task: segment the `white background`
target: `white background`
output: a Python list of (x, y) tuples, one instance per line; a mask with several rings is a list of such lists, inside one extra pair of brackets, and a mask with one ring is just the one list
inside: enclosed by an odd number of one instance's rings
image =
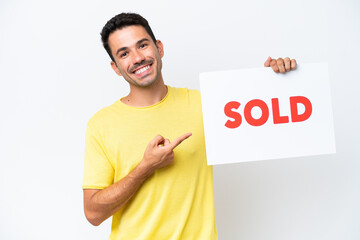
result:
[(334, 155), (233, 164), (214, 167), (216, 213), (219, 239), (272, 240), (292, 239), (317, 240), (360, 239), (360, 173), (359, 134), (360, 102), (357, 95), (359, 91), (360, 21), (360, 2), (356, 0), (314, 0), (292, 1), (287, 0), (221, 1), (77, 1), (50, 1), (0, 0), (0, 135), (0, 239), (106, 239), (110, 231), (110, 220), (99, 227), (92, 227), (85, 219), (82, 208), (82, 194), (81, 185), (83, 165), (85, 127), (88, 119), (100, 108), (109, 105), (128, 92), (128, 86), (110, 68), (109, 59), (101, 45), (99, 33), (107, 20), (121, 11), (134, 11), (143, 14), (149, 21), (157, 38), (162, 40), (165, 46), (165, 54), (163, 67), (166, 84), (199, 89), (198, 72), (260, 67), (268, 56), (288, 56), (296, 58), (299, 63), (329, 61), (337, 153)]

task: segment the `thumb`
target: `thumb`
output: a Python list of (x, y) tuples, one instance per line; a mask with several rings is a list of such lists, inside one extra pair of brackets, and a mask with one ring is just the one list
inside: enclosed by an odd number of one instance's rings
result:
[(166, 146), (170, 144), (170, 140), (169, 139), (165, 139), (164, 142), (164, 146)]
[(264, 67), (270, 67), (270, 63), (272, 59), (270, 56), (269, 56), (265, 62), (264, 65)]
[(169, 139), (164, 139), (165, 140), (161, 142), (164, 143), (157, 146), (159, 147), (164, 147), (170, 144), (170, 143)]
[(158, 135), (153, 139), (152, 139), (151, 143), (153, 146), (157, 146), (162, 143), (163, 143), (164, 139), (164, 137), (160, 135)]

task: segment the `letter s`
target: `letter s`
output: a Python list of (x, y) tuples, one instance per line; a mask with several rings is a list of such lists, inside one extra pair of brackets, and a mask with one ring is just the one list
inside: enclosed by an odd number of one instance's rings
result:
[(234, 109), (238, 109), (240, 105), (240, 103), (235, 101), (230, 101), (232, 102), (227, 103), (224, 108), (224, 112), (227, 117), (235, 119), (233, 120), (235, 121), (228, 120), (225, 124), (226, 127), (231, 128), (236, 128), (240, 126), (242, 121), (242, 117), (241, 116), (238, 112), (232, 111), (233, 107)]

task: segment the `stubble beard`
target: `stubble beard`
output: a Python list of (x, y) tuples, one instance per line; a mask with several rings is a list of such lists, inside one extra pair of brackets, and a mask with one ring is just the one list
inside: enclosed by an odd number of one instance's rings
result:
[[(136, 79), (131, 78), (131, 76), (127, 74), (126, 73), (127, 77), (125, 78), (124, 76), (126, 75), (123, 75), (124, 79), (131, 85), (141, 88), (147, 88), (151, 86), (156, 82), (158, 81), (161, 75), (162, 66), (162, 62), (161, 58), (156, 60), (157, 65), (156, 73), (153, 79), (146, 81), (140, 81)], [(131, 72), (135, 69), (141, 66), (146, 66), (144, 65), (152, 64), (151, 67), (155, 66), (153, 65), (154, 61), (149, 60), (145, 60), (141, 63), (133, 66), (130, 71)], [(144, 76), (145, 79), (148, 76)]]

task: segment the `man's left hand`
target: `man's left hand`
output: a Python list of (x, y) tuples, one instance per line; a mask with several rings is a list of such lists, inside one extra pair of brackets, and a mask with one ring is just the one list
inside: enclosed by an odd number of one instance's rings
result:
[(296, 66), (297, 64), (295, 59), (291, 59), (287, 57), (283, 59), (282, 58), (274, 59), (270, 58), (272, 57), (268, 57), (264, 64), (264, 67), (270, 67), (270, 65), (274, 72), (278, 72), (283, 73), (296, 69)]

